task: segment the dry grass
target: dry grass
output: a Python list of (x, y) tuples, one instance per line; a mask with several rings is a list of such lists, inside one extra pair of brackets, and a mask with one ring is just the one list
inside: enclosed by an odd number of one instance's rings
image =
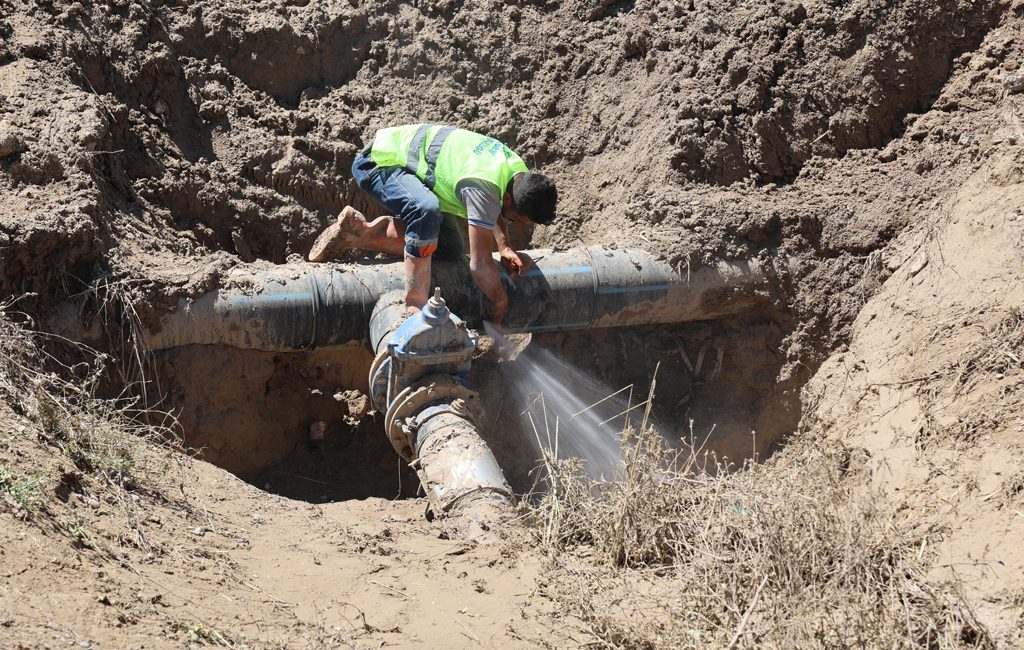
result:
[(104, 276), (93, 281), (88, 290), (81, 294), (93, 315), (93, 319), (98, 322), (107, 339), (106, 347), (114, 356), (112, 372), (120, 385), (135, 387), (133, 391), (147, 409), (158, 407), (157, 398), (161, 393), (155, 371), (155, 357), (145, 343), (144, 328), (141, 319), (134, 306), (136, 302), (132, 283), (127, 280), (113, 280)]
[[(164, 549), (148, 540), (140, 521), (145, 518), (145, 501), (141, 498), (151, 492), (152, 477), (165, 476), (180, 456), (169, 451), (178, 448), (175, 421), (170, 416), (138, 406), (145, 400), (128, 389), (119, 397), (109, 400), (98, 395), (112, 359), (82, 344), (32, 330), (30, 318), (13, 311), (10, 303), (0, 304), (0, 398), (10, 409), (34, 425), (23, 430), (17, 443), (22, 458), (16, 465), (0, 462), (0, 504), (6, 503), (17, 516), (24, 518), (41, 515), (80, 546), (94, 546), (100, 542), (78, 517), (50, 500), (57, 495), (65, 501), (72, 491), (113, 506), (123, 524), (112, 536), (118, 547), (130, 547), (161, 554)], [(34, 468), (25, 462), (24, 449), (40, 448)], [(47, 450), (56, 450), (66, 461), (56, 462)]]
[(171, 632), (183, 634), (188, 640), (189, 647), (193, 645), (231, 648), (236, 647), (233, 639), (225, 633), (202, 622), (194, 622), (176, 621), (171, 624)]
[(986, 329), (982, 335), (968, 346), (958, 360), (948, 368), (945, 374), (953, 376), (953, 388), (956, 394), (968, 393), (981, 381), (1013, 371), (1024, 370), (1024, 312), (1019, 308), (1012, 308), (993, 326)]
[(938, 325), (926, 338), (930, 344), (944, 338), (952, 338), (954, 345), (959, 345), (955, 357), (924, 377), (921, 393), (924, 416), (915, 437), (917, 449), (924, 449), (946, 440), (971, 445), (982, 435), (1004, 427), (1021, 412), (1024, 399), (1013, 380), (1024, 371), (1024, 310), (1010, 307), (995, 323), (979, 329), (965, 344), (954, 338), (962, 321)]
[(555, 569), (545, 588), (588, 624), (597, 644), (612, 647), (732, 647), (985, 648), (993, 644), (954, 584), (935, 582), (928, 575), (934, 559), (930, 550), (940, 532), (915, 515), (913, 504), (893, 506), (870, 490), (860, 476), (856, 452), (802, 436), (770, 461), (728, 473), (696, 449), (683, 456), (669, 452), (655, 433), (626, 434), (626, 468), (618, 481), (594, 482), (572, 462), (545, 458), (551, 489), (529, 508), (535, 536), (547, 551)]
[[(12, 312), (9, 304), (0, 306), (0, 395), (9, 406), (38, 425), (40, 439), (56, 447), (83, 473), (100, 477), (111, 486), (129, 487), (140, 468), (147, 448), (177, 444), (173, 417), (139, 407), (141, 398), (132, 394), (130, 385), (118, 398), (110, 399), (97, 396), (112, 358), (86, 346), (55, 335), (31, 331), (27, 317)], [(142, 413), (149, 419), (159, 415), (159, 421), (154, 425), (142, 422)]]

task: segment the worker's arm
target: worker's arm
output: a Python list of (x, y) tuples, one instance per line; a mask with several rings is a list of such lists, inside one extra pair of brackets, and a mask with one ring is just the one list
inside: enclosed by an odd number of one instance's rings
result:
[(475, 283), (488, 299), (490, 304), (489, 315), (492, 322), (498, 325), (502, 323), (508, 307), (508, 298), (501, 284), (499, 274), (492, 257), (492, 238), (496, 237), (489, 229), (469, 224), (470, 270)]
[(499, 217), (495, 228), (493, 231), (494, 239), (497, 245), (499, 256), (503, 265), (510, 276), (521, 276), (529, 270), (533, 263), (532, 259), (526, 254), (521, 252), (517, 252), (508, 244), (509, 240), (507, 227), (508, 221), (503, 217)]

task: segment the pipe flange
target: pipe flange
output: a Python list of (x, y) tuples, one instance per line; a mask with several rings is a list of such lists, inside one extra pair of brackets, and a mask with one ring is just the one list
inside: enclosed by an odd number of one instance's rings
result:
[(371, 402), (376, 410), (382, 413), (387, 412), (387, 391), (390, 372), (390, 368), (385, 366), (389, 363), (391, 358), (387, 347), (374, 357), (369, 373), (369, 382)]
[(407, 425), (406, 421), (428, 406), (443, 401), (463, 400), (470, 413), (476, 413), (479, 397), (477, 393), (463, 384), (451, 375), (439, 374), (425, 377), (400, 392), (389, 407), (385, 416), (385, 430), (394, 449), (408, 462), (415, 460), (415, 430)]

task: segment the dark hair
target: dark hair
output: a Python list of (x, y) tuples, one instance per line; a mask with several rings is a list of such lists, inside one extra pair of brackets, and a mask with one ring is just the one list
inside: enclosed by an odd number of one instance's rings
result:
[(548, 224), (554, 219), (557, 200), (557, 192), (554, 182), (549, 178), (541, 174), (528, 172), (514, 176), (512, 187), (512, 200), (516, 209), (538, 224)]

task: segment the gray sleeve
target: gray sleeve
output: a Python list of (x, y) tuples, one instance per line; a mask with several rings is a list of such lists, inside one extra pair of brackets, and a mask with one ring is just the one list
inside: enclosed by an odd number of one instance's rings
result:
[(498, 191), (496, 186), (490, 182), (477, 179), (466, 179), (458, 183), (456, 190), (456, 194), (461, 202), (466, 206), (469, 224), (493, 230), (501, 213), (501, 205)]

